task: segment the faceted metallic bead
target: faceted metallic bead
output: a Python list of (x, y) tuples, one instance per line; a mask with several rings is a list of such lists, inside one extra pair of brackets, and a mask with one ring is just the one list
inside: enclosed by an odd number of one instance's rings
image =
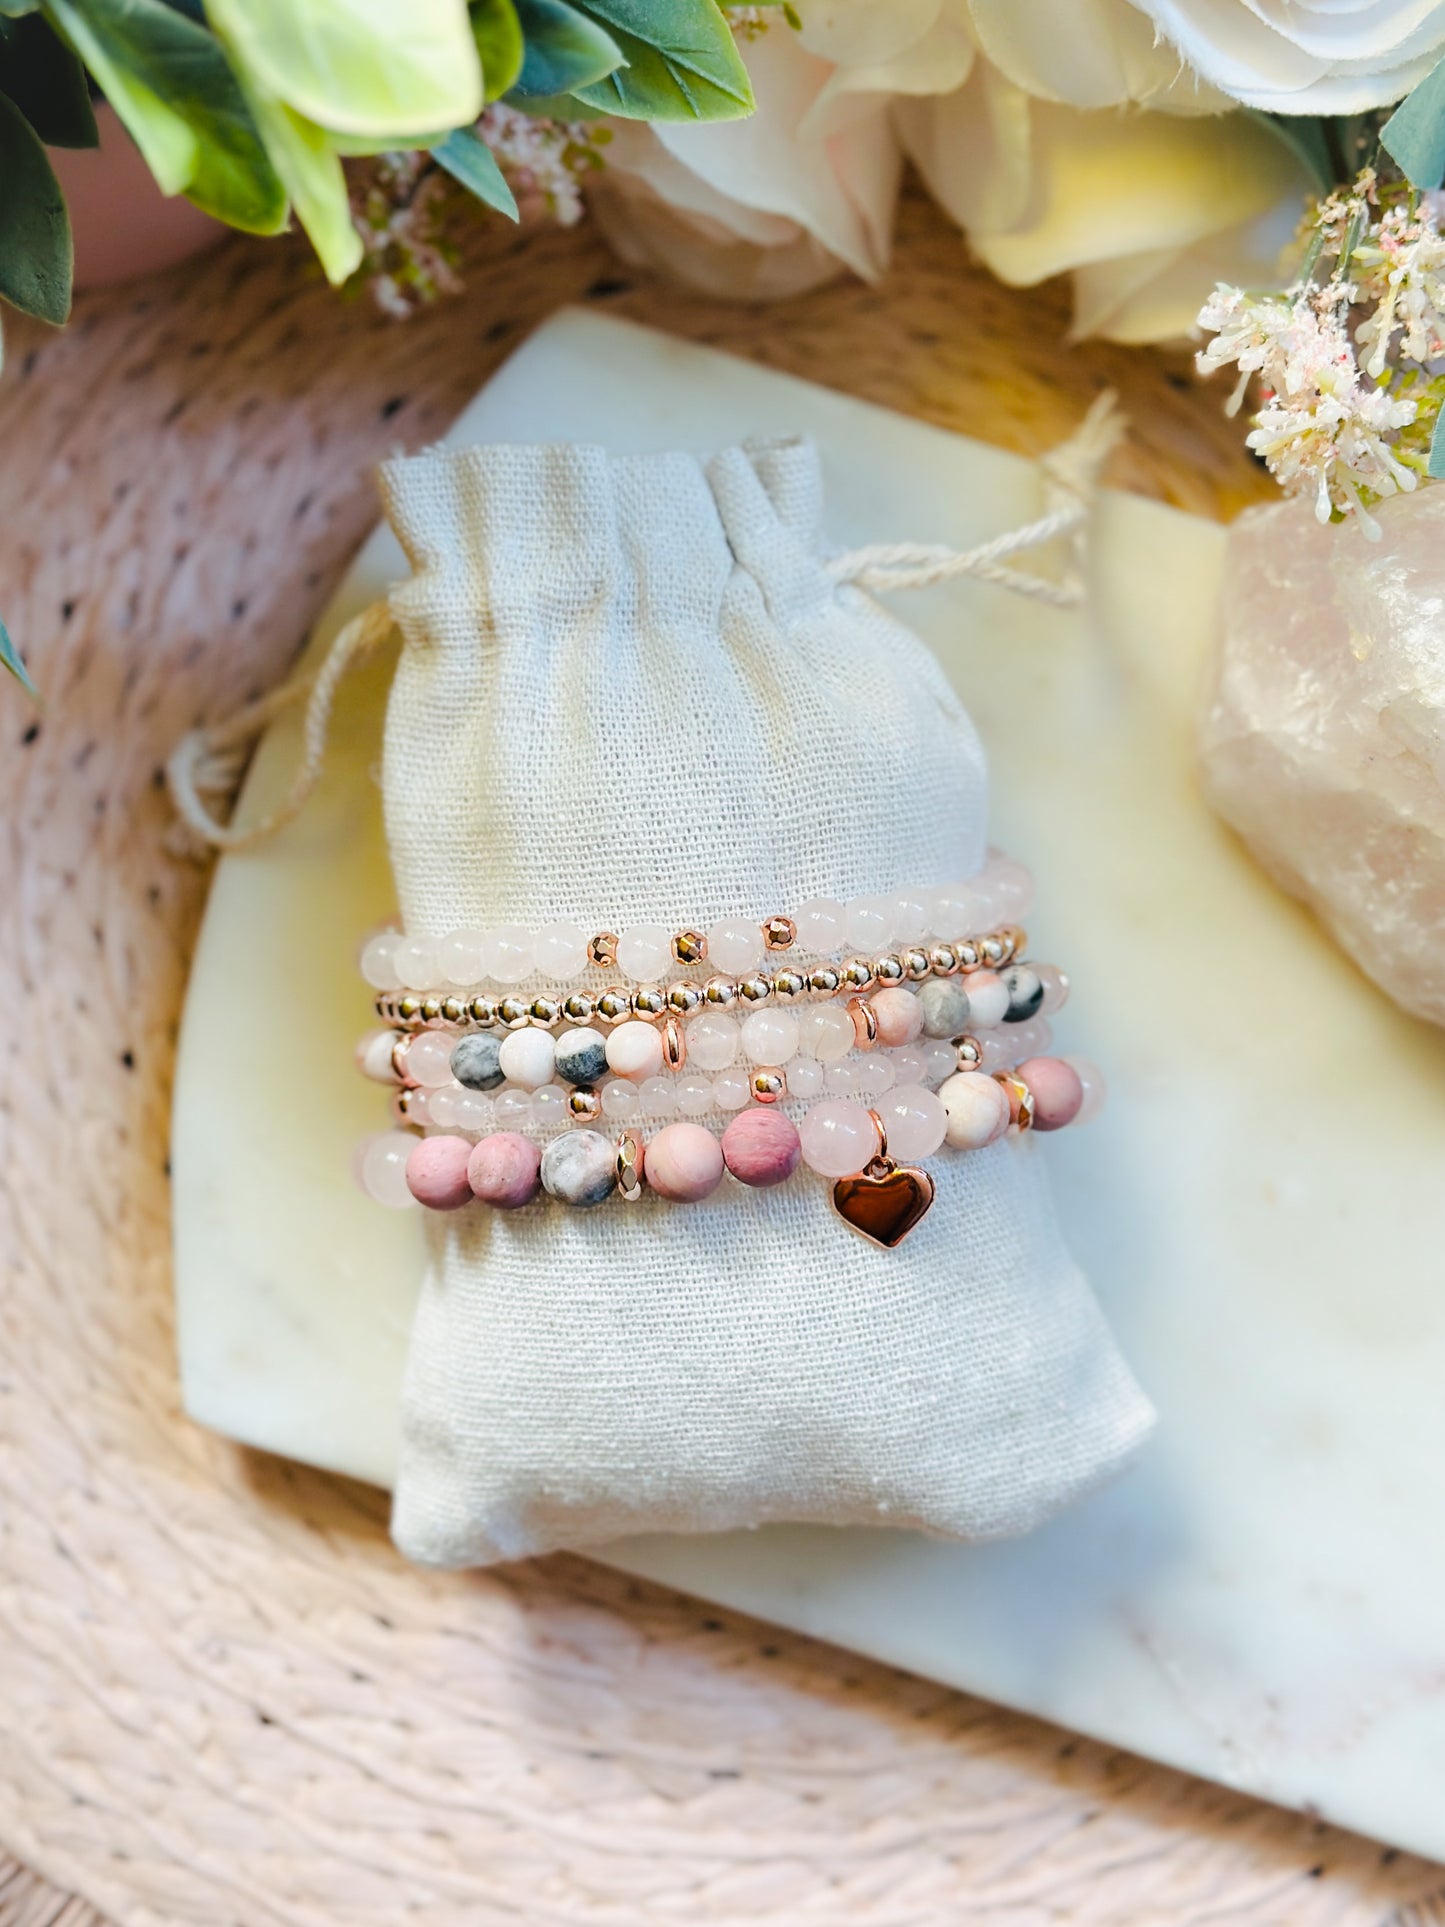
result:
[(775, 1000), (789, 1005), (804, 995), (808, 988), (808, 978), (794, 966), (782, 966), (773, 974), (773, 987)]
[(704, 1000), (708, 1009), (718, 1012), (726, 1012), (734, 1006), (737, 995), (737, 985), (734, 979), (722, 976), (714, 976), (708, 980), (704, 987)]
[(927, 949), (913, 945), (903, 952), (902, 959), (909, 981), (920, 982), (932, 975), (930, 955)]
[(1033, 1095), (1026, 1084), (1012, 1070), (994, 1072), (994, 1078), (1005, 1091), (1009, 1099), (1012, 1127), (1021, 1133), (1033, 1128), (1035, 1104)]
[(702, 1005), (704, 993), (701, 987), (692, 981), (683, 979), (676, 981), (666, 986), (666, 1003), (670, 1011), (685, 1017), (694, 1014)]
[(497, 1016), (496, 1005), (493, 999), (478, 994), (468, 1001), (466, 1013), (470, 1021), (479, 1027), (489, 1028), (495, 1025)]
[(540, 994), (531, 1000), (529, 1011), (531, 1022), (538, 1027), (550, 1029), (555, 1028), (559, 1020), (560, 1012), (560, 1002), (555, 998), (544, 994)]
[(596, 1003), (593, 997), (583, 991), (573, 991), (563, 1000), (562, 1013), (570, 1022), (580, 1025), (589, 1024), (595, 1012)]
[(874, 972), (877, 985), (884, 987), (895, 986), (905, 981), (907, 973), (905, 964), (900, 956), (888, 952), (874, 960)]
[(855, 993), (862, 993), (872, 988), (875, 981), (874, 964), (867, 958), (855, 956), (845, 960), (840, 967), (842, 987)]
[(662, 1015), (668, 1006), (665, 992), (657, 985), (640, 985), (631, 994), (632, 1011), (635, 1016), (642, 1019), (651, 1019)]
[(613, 986), (603, 991), (596, 1000), (595, 1016), (603, 1022), (611, 1024), (624, 1020), (632, 1015), (631, 993), (624, 988)]
[(987, 967), (995, 968), (1006, 960), (1006, 948), (1001, 939), (995, 934), (990, 934), (977, 940), (977, 948), (981, 959)]
[(451, 1027), (461, 1023), (465, 1013), (465, 1000), (452, 994), (442, 999), (441, 1014), (443, 1021)]
[(602, 932), (593, 936), (588, 943), (587, 950), (589, 961), (598, 968), (611, 968), (616, 965), (617, 935), (611, 932)]
[(430, 1026), (435, 1026), (441, 1022), (442, 1000), (434, 995), (428, 995), (421, 1000), (420, 1012), (423, 1023)]
[(823, 1000), (836, 996), (844, 986), (845, 981), (843, 968), (833, 963), (821, 963), (813, 967), (808, 974), (808, 991), (811, 998)]
[(615, 1162), (617, 1188), (625, 1202), (634, 1202), (641, 1196), (643, 1187), (644, 1155), (643, 1143), (639, 1135), (631, 1131), (623, 1131), (617, 1139)]
[(959, 960), (955, 949), (951, 944), (941, 943), (932, 946), (929, 951), (930, 970), (934, 975), (944, 977), (955, 974), (959, 969)]
[(957, 1068), (960, 1072), (980, 1070), (983, 1062), (983, 1048), (978, 1038), (966, 1033), (949, 1041), (957, 1056)]
[(1001, 928), (998, 934), (1006, 946), (1008, 957), (1014, 959), (1021, 957), (1027, 945), (1027, 932), (1021, 926), (1009, 925)]
[(568, 1093), (567, 1106), (569, 1115), (574, 1121), (589, 1122), (597, 1118), (601, 1113), (601, 1102), (599, 1094), (594, 1089), (583, 1087), (573, 1089)]
[(705, 934), (694, 930), (686, 930), (677, 934), (672, 940), (672, 950), (675, 960), (682, 965), (694, 965), (705, 961), (707, 954), (707, 940)]
[(509, 1029), (519, 1029), (528, 1025), (531, 1020), (531, 1002), (528, 998), (518, 995), (509, 995), (501, 999), (497, 1008), (500, 1021)]
[(391, 1108), (394, 1119), (399, 1123), (405, 1124), (411, 1121), (411, 1111), (421, 1091), (417, 1085), (394, 1090), (391, 1095)]
[(752, 973), (738, 980), (736, 988), (738, 997), (751, 1008), (756, 1008), (767, 1002), (771, 998), (773, 989), (772, 977), (763, 973)]
[(786, 916), (776, 915), (767, 919), (761, 927), (765, 948), (770, 952), (784, 951), (792, 947), (796, 939), (796, 923)]
[(407, 1023), (415, 1023), (420, 1019), (422, 1000), (413, 993), (406, 993), (396, 1000), (394, 1007), (397, 1019)]
[(752, 1072), (750, 1086), (755, 1101), (764, 1104), (773, 1104), (786, 1095), (786, 1081), (783, 1071), (775, 1067), (759, 1066)]
[(964, 940), (954, 946), (959, 962), (959, 968), (965, 972), (970, 972), (981, 967), (982, 961), (977, 944), (969, 940)]

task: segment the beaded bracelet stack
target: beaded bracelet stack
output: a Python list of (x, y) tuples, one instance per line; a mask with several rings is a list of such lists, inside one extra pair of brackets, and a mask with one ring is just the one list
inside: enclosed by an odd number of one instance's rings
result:
[[(493, 940), (461, 933), (432, 946), (381, 933), (365, 945), (362, 964), (388, 1027), (361, 1040), (357, 1061), (366, 1076), (392, 1085), (396, 1120), (434, 1134), (389, 1133), (364, 1148), (359, 1177), (380, 1201), (452, 1210), (475, 1200), (514, 1210), (542, 1194), (580, 1208), (651, 1192), (678, 1203), (708, 1197), (726, 1177), (761, 1188), (789, 1179), (801, 1163), (832, 1180), (834, 1210), (855, 1229), (887, 1249), (899, 1243), (932, 1203), (933, 1179), (910, 1162), (942, 1148), (979, 1149), (1009, 1132), (1056, 1129), (1092, 1114), (1102, 1090), (1093, 1066), (1048, 1056), (1049, 1015), (1065, 1002), (1068, 981), (1058, 969), (1024, 962), (1025, 932), (1007, 923), (981, 935), (926, 941), (974, 903), (1027, 898), (1028, 873), (997, 859), (974, 885), (849, 905), (816, 903), (752, 926), (727, 921), (704, 933), (649, 926), (587, 939), (558, 925), (534, 937), (512, 925)], [(563, 973), (574, 963), (650, 978), (667, 966), (723, 961), (738, 975), (493, 996), (477, 988), (484, 967), (509, 971), (525, 949), (529, 966)], [(790, 951), (802, 930), (820, 946), (872, 931), (870, 923), (919, 937), (892, 952), (758, 968), (761, 955)], [(635, 1120), (683, 1115), (645, 1140)], [(719, 1136), (695, 1120), (713, 1111), (733, 1114)], [(540, 1146), (528, 1132), (553, 1123), (569, 1127)], [(795, 1122), (778, 1104), (819, 1097)], [(591, 1126), (604, 1117), (624, 1126), (614, 1140)], [(439, 965), (454, 987), (428, 987)], [(376, 983), (404, 971), (408, 984)]]

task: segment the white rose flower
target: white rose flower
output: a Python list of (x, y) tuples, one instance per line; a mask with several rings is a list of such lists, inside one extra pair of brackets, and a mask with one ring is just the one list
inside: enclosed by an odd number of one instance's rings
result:
[(1445, 5), (1439, 0), (1131, 0), (1205, 80), (1245, 105), (1290, 114), (1351, 114), (1399, 100), (1445, 55)]
[(758, 299), (799, 291), (846, 267), (872, 280), (886, 268), (903, 149), (986, 263), (1007, 282), (1029, 284), (1068, 270), (1074, 274), (1077, 331), (1133, 342), (1185, 334), (1215, 281), (1268, 282), (1297, 219), (1305, 176), (1285, 146), (1243, 115), (1219, 115), (1221, 97), (1200, 83), (1127, 0), (800, 0), (801, 31), (777, 21), (742, 43), (758, 103), (753, 117), (725, 124), (617, 126), (597, 199), (598, 213), (624, 257), (662, 267), (711, 292)]

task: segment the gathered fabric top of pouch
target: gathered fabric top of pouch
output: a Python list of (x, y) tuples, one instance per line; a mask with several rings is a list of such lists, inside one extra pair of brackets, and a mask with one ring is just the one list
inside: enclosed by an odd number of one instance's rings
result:
[[(920, 639), (859, 590), (836, 584), (824, 566), (822, 480), (816, 447), (797, 438), (734, 446), (707, 459), (681, 452), (620, 457), (588, 445), (490, 445), (397, 459), (381, 470), (388, 515), (414, 570), (390, 600), (405, 642), (388, 715), (383, 791), (402, 913), (408, 929), (431, 936), (478, 922), (618, 919), (691, 925), (726, 915), (754, 916), (813, 895), (843, 898), (970, 876), (985, 857), (987, 790), (983, 751), (962, 703)], [(477, 837), (487, 839), (486, 864), (474, 861)]]

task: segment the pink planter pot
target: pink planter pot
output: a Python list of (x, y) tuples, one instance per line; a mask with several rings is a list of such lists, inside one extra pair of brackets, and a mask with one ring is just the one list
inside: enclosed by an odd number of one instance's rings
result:
[(100, 102), (95, 110), (102, 144), (91, 150), (50, 150), (50, 157), (68, 204), (75, 244), (75, 286), (78, 291), (157, 272), (203, 251), (224, 236), (228, 230), (180, 197), (162, 196), (142, 157), (108, 105)]

